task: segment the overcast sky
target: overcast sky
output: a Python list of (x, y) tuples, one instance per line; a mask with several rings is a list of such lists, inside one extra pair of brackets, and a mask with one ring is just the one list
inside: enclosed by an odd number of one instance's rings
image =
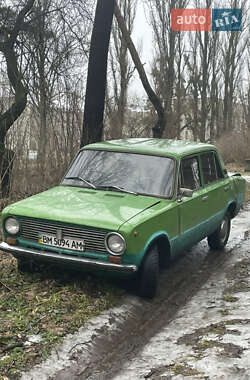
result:
[[(145, 69), (146, 69), (147, 73), (151, 69), (149, 64), (152, 60), (153, 54), (152, 33), (146, 17), (144, 8), (141, 2), (139, 0), (137, 8), (137, 11), (134, 28), (132, 35), (133, 42), (135, 43), (136, 47), (140, 46), (141, 42), (142, 46), (140, 57)], [(141, 96), (147, 96), (142, 86), (139, 78), (137, 72), (130, 89), (130, 94), (135, 92)]]

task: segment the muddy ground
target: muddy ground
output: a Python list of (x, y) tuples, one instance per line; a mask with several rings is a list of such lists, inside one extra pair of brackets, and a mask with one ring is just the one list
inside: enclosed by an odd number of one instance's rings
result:
[(104, 313), (74, 334), (67, 337), (62, 345), (58, 346), (48, 360), (22, 376), (22, 380), (48, 380), (87, 379), (91, 380), (170, 379), (210, 379), (245, 380), (250, 379), (250, 204), (248, 204), (238, 217), (233, 221), (230, 240), (225, 251), (210, 251), (205, 240), (174, 262), (169, 269), (160, 275), (160, 293), (151, 301), (138, 298), (130, 292), (121, 301), (121, 305)]

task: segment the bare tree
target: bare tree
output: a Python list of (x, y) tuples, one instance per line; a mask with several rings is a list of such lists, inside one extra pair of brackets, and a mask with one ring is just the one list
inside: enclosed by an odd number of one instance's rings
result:
[(221, 93), (221, 87), (222, 89), (221, 80), (221, 62), (222, 62), (219, 43), (220, 43), (219, 32), (214, 32), (212, 37), (210, 51), (210, 63), (211, 67), (210, 74), (210, 84), (209, 88), (210, 90), (209, 109), (210, 113), (209, 134), (209, 138), (210, 142), (214, 143), (220, 134), (221, 124), (221, 99), (220, 101)]
[(132, 59), (140, 77), (140, 79), (149, 99), (153, 105), (157, 113), (158, 119), (155, 124), (153, 128), (153, 136), (157, 138), (161, 138), (163, 134), (166, 122), (164, 109), (159, 98), (155, 92), (152, 88), (150, 84), (143, 66), (140, 59), (137, 51), (127, 29), (126, 25), (122, 16), (119, 8), (117, 4), (115, 6), (115, 14), (119, 27), (126, 42), (131, 55)]
[(188, 105), (188, 111), (185, 116), (190, 129), (192, 132), (194, 141), (198, 140), (199, 133), (200, 117), (200, 91), (201, 75), (199, 63), (198, 53), (198, 39), (196, 33), (194, 36), (190, 35), (189, 46), (190, 50), (184, 55), (187, 69), (186, 70), (186, 79), (188, 83), (187, 97), (186, 97), (185, 101)]
[[(162, 100), (166, 117), (166, 122), (165, 137), (175, 137), (179, 134), (180, 124), (176, 120), (173, 100), (176, 94), (176, 87), (179, 86), (178, 89), (179, 103), (180, 101), (180, 87), (183, 82), (182, 77), (177, 77), (178, 73), (181, 75), (180, 69), (182, 64), (181, 59), (183, 52), (182, 39), (180, 33), (171, 29), (170, 17), (172, 8), (184, 8), (188, 4), (188, 0), (172, 0), (167, 2), (164, 0), (150, 0), (146, 2), (149, 12), (154, 38), (155, 54), (152, 72), (157, 89), (157, 93)], [(178, 119), (180, 120), (180, 109)]]
[[(175, 89), (175, 93), (173, 105), (173, 113), (172, 115), (174, 131), (175, 131), (174, 136), (179, 139), (181, 138), (181, 134), (189, 125), (185, 119), (187, 112), (187, 106), (185, 103), (187, 93), (187, 89), (188, 85), (186, 82), (185, 73), (187, 62), (185, 58), (185, 45), (183, 41), (184, 37), (180, 32), (177, 35), (175, 62), (176, 68)], [(184, 119), (184, 125), (182, 124)]]
[(241, 60), (243, 53), (243, 49), (238, 50), (239, 48), (240, 36), (240, 32), (230, 32), (229, 36), (222, 48), (224, 65), (223, 66), (224, 92), (224, 101), (223, 116), (224, 132), (231, 131), (233, 126), (233, 115), (234, 99), (237, 82), (239, 78), (240, 71)]
[[(199, 140), (205, 143), (206, 137), (206, 129), (208, 120), (207, 116), (209, 112), (208, 96), (209, 76), (209, 72), (211, 60), (210, 54), (212, 50), (211, 45), (212, 38), (210, 36), (210, 32), (206, 31), (202, 33), (199, 30), (197, 33), (199, 44), (200, 55), (201, 61), (201, 81), (200, 85), (201, 105), (200, 127), (199, 130)], [(206, 8), (211, 8), (211, 0), (206, 0)]]
[[(88, 45), (88, 37), (90, 16), (87, 10), (87, 0), (75, 5), (73, 1), (57, 0), (37, 0), (34, 10), (34, 16), (32, 22), (32, 32), (23, 47), (27, 68), (25, 72), (25, 78), (29, 88), (30, 100), (35, 111), (39, 134), (38, 143), (38, 156), (39, 170), (42, 176), (46, 174), (45, 165), (45, 159), (49, 152), (49, 143), (50, 129), (55, 123), (50, 121), (55, 115), (54, 109), (58, 109), (58, 104), (68, 101), (68, 95), (65, 90), (71, 93), (74, 91), (74, 85), (78, 80), (79, 76), (83, 76), (83, 67), (86, 60)], [(78, 28), (82, 23), (82, 28)]]
[[(233, 119), (235, 100), (235, 91), (242, 72), (245, 70), (244, 65), (244, 54), (248, 41), (248, 37), (246, 33), (249, 28), (245, 21), (242, 26), (243, 30), (242, 32), (238, 31), (230, 31), (223, 36), (221, 46), (222, 58), (223, 56), (222, 65), (222, 71), (224, 87), (223, 112), (223, 125), (224, 133), (227, 133), (233, 130)], [(231, 0), (229, 5), (233, 8), (242, 8), (243, 14), (249, 14), (249, 8), (247, 9), (248, 2), (244, 0), (239, 1)]]
[[(80, 143), (80, 127), (82, 116), (83, 96), (85, 88), (84, 79), (86, 72), (87, 53), (89, 48), (89, 29), (92, 19), (92, 8), (93, 0), (83, 0), (79, 2), (72, 0), (37, 0), (33, 7), (26, 33), (20, 33), (16, 47), (23, 76), (24, 87), (28, 89), (28, 104), (21, 118), (16, 122), (8, 133), (6, 141), (10, 150), (14, 148), (19, 165), (14, 167), (15, 173), (13, 188), (30, 192), (36, 192), (52, 185), (52, 177), (56, 182), (62, 173), (63, 169), (68, 165)], [(28, 187), (26, 181), (32, 177), (32, 182)], [(39, 154), (39, 160), (36, 159), (37, 149)]]
[[(115, 19), (114, 21), (112, 31), (112, 38), (110, 50), (110, 75), (111, 83), (109, 84), (106, 99), (106, 111), (108, 118), (109, 136), (113, 138), (118, 138), (122, 136), (125, 122), (125, 117), (127, 109), (128, 88), (134, 72), (134, 67), (129, 60), (127, 44)], [(126, 26), (130, 35), (132, 34), (136, 11), (137, 0), (121, 0), (119, 3)]]
[[(1, 13), (0, 20), (0, 34), (1, 38), (0, 47), (0, 51), (4, 56), (6, 63), (8, 78), (14, 93), (14, 101), (12, 105), (0, 115), (0, 164), (3, 164), (3, 171), (1, 171), (2, 191), (4, 193), (9, 181), (8, 160), (10, 157), (6, 156), (7, 164), (3, 163), (5, 151), (5, 138), (9, 129), (25, 109), (27, 101), (27, 90), (24, 85), (22, 79), (22, 73), (18, 65), (18, 59), (15, 51), (18, 36), (20, 32), (25, 30), (27, 27), (25, 20), (29, 15), (32, 9), (35, 0), (27, 0), (26, 2), (19, 11), (8, 6), (2, 6), (0, 9)], [(5, 180), (2, 179), (5, 175)]]
[(250, 141), (250, 31), (248, 30), (247, 36), (247, 44), (244, 56), (244, 60), (246, 64), (246, 68), (245, 66), (243, 71), (242, 69), (240, 80), (239, 78), (238, 84), (236, 90), (237, 98), (239, 99), (238, 108), (242, 117), (237, 117), (237, 127), (240, 124), (243, 136), (249, 147)]

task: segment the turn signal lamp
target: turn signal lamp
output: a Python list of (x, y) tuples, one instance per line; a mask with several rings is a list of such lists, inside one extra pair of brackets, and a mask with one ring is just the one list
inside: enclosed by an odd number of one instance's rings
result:
[(17, 245), (18, 244), (17, 239), (16, 239), (9, 237), (6, 239), (6, 242), (10, 245)]
[(109, 256), (109, 262), (116, 264), (121, 264), (121, 257), (115, 256)]

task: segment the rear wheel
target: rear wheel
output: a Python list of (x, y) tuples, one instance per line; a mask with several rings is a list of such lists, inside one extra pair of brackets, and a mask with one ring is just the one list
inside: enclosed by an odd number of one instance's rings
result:
[(159, 273), (159, 256), (158, 251), (156, 246), (152, 246), (154, 247), (151, 247), (143, 261), (143, 262), (139, 270), (139, 282), (138, 287), (139, 295), (143, 297), (152, 298), (155, 296), (157, 290)]
[(218, 229), (212, 234), (208, 236), (208, 243), (211, 249), (223, 249), (227, 243), (229, 237), (231, 226), (231, 222), (230, 215), (226, 214), (223, 219)]

